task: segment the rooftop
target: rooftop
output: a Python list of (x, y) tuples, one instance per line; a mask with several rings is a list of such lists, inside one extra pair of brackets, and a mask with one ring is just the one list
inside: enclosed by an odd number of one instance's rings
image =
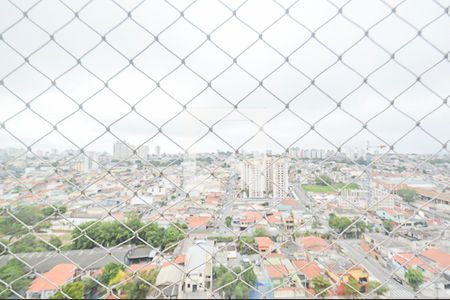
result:
[(36, 277), (33, 281), (31, 285), (28, 289), (28, 292), (38, 292), (52, 290), (56, 290), (65, 284), (73, 278), (75, 273), (76, 267), (74, 264), (70, 264), (66, 263), (67, 264), (59, 264), (55, 266), (50, 270), (40, 276)]

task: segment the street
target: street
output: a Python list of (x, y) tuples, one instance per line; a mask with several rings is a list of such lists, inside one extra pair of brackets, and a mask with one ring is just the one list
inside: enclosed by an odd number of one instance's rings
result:
[(357, 240), (338, 240), (337, 243), (342, 249), (344, 253), (348, 255), (352, 261), (356, 263), (360, 262), (360, 263), (369, 273), (371, 278), (383, 283), (387, 281), (389, 282), (385, 285), (389, 288), (388, 296), (391, 298), (407, 298), (409, 299), (414, 298), (414, 293), (412, 289), (404, 283), (404, 285), (400, 284), (393, 279), (389, 271), (382, 267), (375, 259), (370, 256), (366, 256), (366, 254), (360, 247)]
[[(366, 257), (366, 253), (359, 247), (358, 240), (343, 240), (339, 239), (336, 243), (340, 246), (344, 253), (355, 263), (361, 262), (360, 264), (369, 272), (370, 278), (375, 279), (382, 283), (388, 281), (387, 286), (389, 290), (388, 295), (391, 298), (414, 298), (414, 292), (409, 286), (400, 284), (391, 278), (390, 272), (383, 267), (370, 256)], [(295, 198), (308, 207), (307, 211), (314, 216), (320, 215), (316, 206), (311, 199), (303, 189), (300, 184), (294, 187), (293, 194)], [(328, 223), (320, 218), (316, 218), (320, 223), (323, 226), (328, 228)]]

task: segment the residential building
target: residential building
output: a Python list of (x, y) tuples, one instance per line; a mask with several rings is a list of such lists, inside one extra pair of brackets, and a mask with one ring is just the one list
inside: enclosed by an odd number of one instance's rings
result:
[(72, 282), (75, 275), (76, 270), (76, 266), (73, 264), (58, 264), (51, 269), (40, 276), (38, 276), (35, 278), (26, 292), (26, 298), (31, 299), (47, 299), (54, 295), (61, 287), (68, 283)]
[(194, 298), (200, 296), (206, 296), (212, 285), (212, 269), (213, 265), (212, 256), (214, 249), (211, 241), (196, 241), (195, 244), (188, 248), (186, 255), (186, 261), (184, 278), (183, 291), (186, 295), (187, 298)]
[(248, 198), (263, 198), (267, 197), (280, 198), (286, 198), (288, 194), (288, 168), (287, 161), (283, 158), (268, 156), (244, 160), (241, 166), (241, 186)]
[(260, 254), (266, 254), (272, 252), (273, 248), (273, 241), (268, 237), (256, 237), (255, 239), (256, 245), (257, 243), (258, 250)]

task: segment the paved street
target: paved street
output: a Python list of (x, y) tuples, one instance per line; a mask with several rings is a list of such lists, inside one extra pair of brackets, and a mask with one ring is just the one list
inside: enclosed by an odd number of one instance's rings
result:
[[(389, 298), (414, 298), (414, 294), (411, 288), (400, 284), (390, 277), (390, 272), (383, 267), (371, 257), (366, 257), (366, 255), (358, 244), (358, 240), (338, 240), (337, 243), (340, 246), (344, 253), (348, 255), (352, 261), (356, 263), (362, 260), (361, 264), (369, 273), (372, 278), (381, 282), (390, 281), (387, 285), (389, 292)], [(316, 206), (311, 199), (303, 189), (300, 184), (294, 187), (293, 193), (295, 198), (308, 207), (307, 211), (316, 217), (318, 213)], [(320, 222), (322, 226), (328, 227), (328, 224), (321, 218), (315, 218)]]
[(383, 283), (383, 282), (390, 281), (387, 285), (389, 292), (388, 296), (391, 298), (414, 298), (414, 293), (412, 289), (404, 283), (403, 285), (397, 282), (391, 278), (389, 271), (384, 268), (370, 256), (366, 256), (366, 253), (360, 248), (358, 244), (358, 240), (339, 240), (337, 243), (353, 262), (357, 263), (357, 262), (361, 261), (361, 265), (369, 272), (371, 278)]

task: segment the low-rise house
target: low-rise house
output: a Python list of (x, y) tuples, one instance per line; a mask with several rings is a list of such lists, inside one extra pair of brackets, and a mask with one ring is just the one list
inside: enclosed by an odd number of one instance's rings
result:
[(450, 263), (450, 255), (449, 251), (444, 248), (431, 247), (421, 252), (421, 258), (430, 264), (442, 274), (430, 287), (430, 293), (432, 297), (438, 298), (450, 298), (450, 269), (449, 271)]
[(433, 264), (434, 267), (441, 271), (444, 270), (448, 269), (450, 266), (450, 254), (449, 252), (442, 249), (436, 247), (432, 247), (425, 250), (425, 251), (421, 252), (421, 256), (427, 261)]
[(179, 265), (175, 263), (168, 263), (163, 265), (156, 278), (155, 285), (158, 289), (162, 291), (164, 298), (175, 299), (177, 298), (180, 292), (182, 286), (183, 280), (182, 282), (184, 271), (183, 266)]
[(373, 249), (370, 254), (375, 257), (381, 263), (385, 266), (387, 266), (388, 259), (399, 252), (406, 252), (412, 250), (412, 242), (404, 238), (400, 237), (393, 238), (381, 233), (364, 233), (364, 240), (367, 244), (368, 249)]
[(211, 216), (190, 216), (186, 218), (186, 223), (189, 229), (194, 230), (192, 229), (199, 230), (206, 230), (211, 220)]
[(73, 264), (66, 263), (68, 264), (59, 264), (55, 266), (47, 272), (35, 278), (28, 289), (26, 293), (26, 298), (31, 299), (47, 299), (54, 295), (62, 286), (73, 281), (77, 267)]
[(326, 274), (331, 278), (333, 282), (337, 284), (336, 293), (341, 296), (345, 295), (345, 288), (350, 280), (355, 280), (359, 283), (361, 293), (365, 293), (367, 290), (367, 286), (369, 279), (369, 275), (367, 271), (361, 266), (357, 265), (355, 266), (353, 262), (347, 261), (340, 261), (340, 262), (327, 265)]
[(186, 255), (186, 260), (184, 276), (184, 283), (182, 289), (188, 298), (197, 297), (202, 295), (210, 289), (212, 285), (212, 268), (213, 264), (211, 256), (214, 250), (211, 242), (205, 241), (197, 241), (195, 244), (188, 248)]
[(144, 262), (150, 262), (154, 260), (157, 255), (158, 251), (148, 246), (140, 246), (130, 249), (126, 254), (125, 259), (125, 263), (128, 264), (136, 264)]
[(311, 287), (311, 283), (314, 278), (321, 275), (321, 270), (318, 264), (314, 261), (310, 261), (302, 259), (300, 260), (295, 260), (292, 262), (296, 268), (298, 272), (298, 276), (302, 282), (302, 286), (308, 289)]
[(326, 250), (329, 246), (328, 242), (323, 239), (323, 238), (315, 236), (309, 236), (305, 237), (302, 237), (299, 241), (299, 245), (303, 247), (305, 250), (313, 252), (322, 252)]
[(267, 254), (272, 252), (273, 248), (274, 245), (272, 240), (268, 237), (256, 237), (255, 240), (259, 253), (263, 255)]
[(396, 271), (395, 273), (403, 277), (409, 268), (414, 268), (420, 271), (424, 274), (424, 277), (428, 279), (433, 277), (436, 272), (437, 274), (437, 270), (423, 260), (411, 252), (402, 252), (395, 255), (391, 258), (391, 269)]
[(273, 284), (273, 286), (278, 286), (283, 284), (284, 278), (286, 278), (289, 274), (289, 272), (286, 267), (282, 264), (272, 265), (274, 264), (266, 264), (265, 267), (267, 273)]

